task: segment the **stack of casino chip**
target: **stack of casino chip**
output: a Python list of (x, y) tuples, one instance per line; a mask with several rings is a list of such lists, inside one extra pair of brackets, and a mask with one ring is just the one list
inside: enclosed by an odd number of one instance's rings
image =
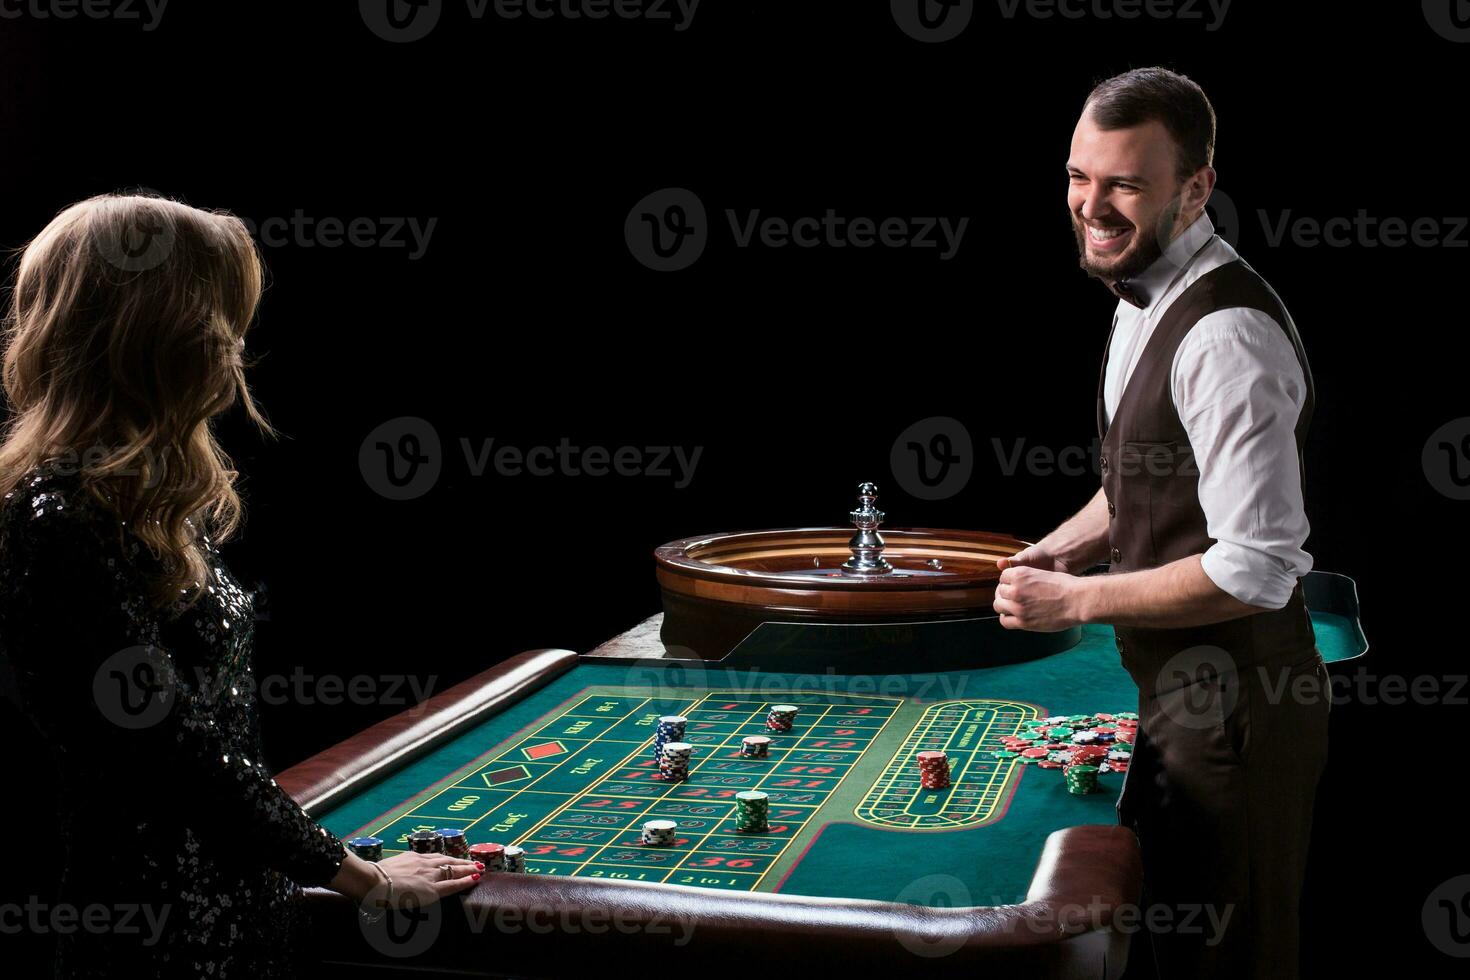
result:
[(416, 853), (442, 853), (443, 847), (442, 838), (434, 831), (418, 831), (410, 834), (409, 841), (411, 850)]
[(1064, 775), (1067, 791), (1074, 795), (1084, 795), (1098, 791), (1098, 775), (1100, 771), (1099, 767), (1090, 765), (1070, 764), (1064, 767)]
[(661, 779), (671, 782), (681, 782), (688, 779), (690, 759), (692, 755), (693, 746), (689, 743), (681, 742), (669, 742), (664, 745), (662, 754), (659, 760), (659, 775)]
[(469, 845), (463, 830), (454, 828), (440, 828), (436, 832), (441, 839), (441, 851), (447, 856), (463, 859), (469, 858)]
[(655, 760), (663, 760), (663, 751), (667, 743), (682, 741), (686, 732), (687, 720), (684, 716), (666, 715), (658, 718), (653, 748)]
[(760, 791), (745, 791), (736, 794), (737, 814), (737, 829), (742, 832), (751, 833), (764, 833), (768, 831), (769, 800), (768, 794)]
[(512, 873), (525, 873), (525, 853), (523, 848), (513, 845), (506, 845), (503, 852), (504, 871)]
[(946, 754), (941, 751), (925, 751), (918, 753), (916, 758), (920, 771), (922, 787), (927, 790), (943, 789), (950, 786), (950, 772), (948, 760)]
[(741, 757), (752, 758), (768, 758), (771, 739), (766, 736), (755, 735), (743, 737), (740, 751)]
[(505, 853), (506, 849), (503, 845), (496, 843), (480, 843), (471, 846), (469, 850), (469, 858), (484, 865), (486, 871), (506, 871)]
[(770, 731), (786, 732), (791, 730), (799, 710), (797, 706), (786, 704), (777, 704), (770, 707), (766, 720), (766, 726)]
[(374, 837), (357, 837), (350, 839), (347, 843), (348, 848), (361, 859), (372, 862), (376, 862), (382, 859), (382, 840)]
[(641, 843), (647, 846), (671, 846), (676, 842), (677, 832), (677, 825), (675, 821), (669, 820), (657, 819), (646, 821), (643, 825), (641, 833)]

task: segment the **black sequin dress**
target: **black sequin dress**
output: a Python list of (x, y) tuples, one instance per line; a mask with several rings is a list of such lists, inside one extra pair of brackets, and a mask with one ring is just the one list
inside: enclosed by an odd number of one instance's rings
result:
[(140, 976), (238, 978), (292, 976), (293, 939), (302, 924), (300, 885), (322, 885), (334, 878), (344, 857), (342, 842), (316, 823), (277, 785), (262, 760), (252, 669), (253, 604), (206, 537), (203, 546), (215, 579), (195, 607), (154, 610), (146, 600), (145, 577), (160, 568), (146, 546), (130, 533), (119, 539), (120, 521), (82, 491), (77, 478), (46, 464), (30, 473), (0, 504), (0, 640), (13, 669), (23, 708), (55, 752), (66, 865), (56, 902), (81, 910), (101, 904), (110, 925), (57, 935), (58, 977)]

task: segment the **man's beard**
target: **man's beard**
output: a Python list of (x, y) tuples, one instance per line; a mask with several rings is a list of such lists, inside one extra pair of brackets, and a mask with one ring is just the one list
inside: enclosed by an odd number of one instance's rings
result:
[(1163, 255), (1164, 243), (1172, 239), (1172, 234), (1179, 211), (1179, 203), (1177, 198), (1167, 206), (1154, 227), (1160, 232), (1156, 234), (1140, 234), (1136, 226), (1132, 242), (1114, 261), (1105, 266), (1094, 262), (1088, 258), (1087, 228), (1073, 213), (1072, 224), (1079, 251), (1079, 266), (1090, 276), (1109, 282), (1131, 279), (1143, 273)]

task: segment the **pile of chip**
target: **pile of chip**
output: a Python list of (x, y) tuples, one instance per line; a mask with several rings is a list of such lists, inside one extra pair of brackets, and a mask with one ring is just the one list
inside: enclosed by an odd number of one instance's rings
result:
[(760, 791), (745, 791), (736, 794), (737, 812), (737, 829), (742, 832), (751, 833), (763, 833), (768, 831), (769, 799), (768, 794)]
[(436, 832), (427, 830), (412, 833), (409, 838), (410, 849), (416, 853), (442, 853), (443, 844), (442, 839)]
[(768, 758), (771, 739), (766, 736), (755, 735), (742, 738), (740, 753), (742, 757), (751, 758)]
[(664, 744), (659, 763), (659, 779), (671, 782), (681, 782), (688, 779), (690, 759), (692, 755), (693, 746), (689, 743), (675, 741)]
[(1063, 770), (1069, 792), (1079, 795), (1098, 791), (1098, 774), (1112, 772), (1123, 773), (1127, 771), (1138, 726), (1138, 714), (1131, 712), (1055, 716), (1029, 721), (1019, 734), (1001, 739), (1005, 748), (990, 753), (998, 759), (1018, 758), (1023, 763), (1036, 765), (1040, 768)]
[(506, 870), (505, 856), (507, 848), (497, 843), (481, 843), (470, 846), (469, 857), (485, 866), (486, 871), (502, 871)]
[(469, 845), (463, 829), (440, 828), (435, 832), (441, 838), (441, 850), (445, 855), (456, 858), (465, 859), (469, 857)]
[(799, 710), (797, 706), (786, 704), (772, 705), (767, 715), (766, 726), (771, 731), (785, 732), (791, 730)]
[(918, 753), (916, 758), (920, 769), (922, 788), (929, 790), (943, 789), (950, 786), (950, 773), (947, 755), (941, 751), (924, 751)]
[(641, 843), (647, 846), (671, 846), (676, 842), (677, 830), (676, 821), (659, 819), (646, 821), (643, 825), (641, 833)]
[(523, 848), (513, 845), (507, 845), (503, 851), (504, 871), (515, 873), (525, 873), (525, 853)]
[(666, 715), (658, 718), (653, 748), (655, 760), (662, 760), (664, 747), (667, 743), (682, 741), (686, 732), (687, 720), (684, 716)]
[(361, 859), (372, 862), (376, 862), (382, 859), (382, 840), (374, 837), (358, 837), (350, 839), (347, 843), (348, 848)]

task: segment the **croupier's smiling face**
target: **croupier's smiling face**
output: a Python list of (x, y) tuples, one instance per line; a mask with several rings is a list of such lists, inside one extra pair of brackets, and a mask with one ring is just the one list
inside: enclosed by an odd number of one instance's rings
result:
[(1108, 282), (1137, 276), (1155, 262), (1171, 239), (1197, 215), (1186, 210), (1189, 220), (1178, 222), (1183, 190), (1186, 209), (1192, 201), (1188, 184), (1179, 180), (1175, 144), (1164, 124), (1154, 120), (1126, 129), (1102, 130), (1085, 110), (1074, 132), (1067, 167), (1070, 185), (1068, 199), (1083, 270)]

